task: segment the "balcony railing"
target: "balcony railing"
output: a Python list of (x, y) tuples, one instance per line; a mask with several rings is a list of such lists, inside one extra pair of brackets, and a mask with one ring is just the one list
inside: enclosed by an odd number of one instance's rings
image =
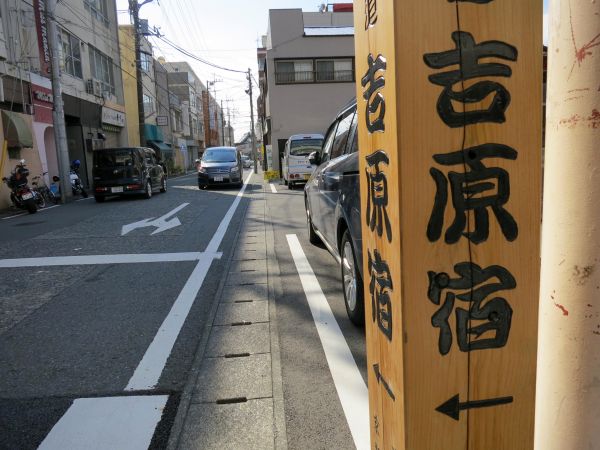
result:
[(277, 72), (275, 75), (276, 84), (292, 84), (315, 83), (346, 82), (354, 82), (354, 70), (339, 70), (337, 71), (309, 71), (287, 72)]

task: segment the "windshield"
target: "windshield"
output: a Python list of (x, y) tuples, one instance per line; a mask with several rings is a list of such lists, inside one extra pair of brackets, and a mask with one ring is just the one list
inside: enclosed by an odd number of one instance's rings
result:
[(121, 150), (104, 151), (100, 150), (94, 152), (94, 167), (110, 167), (131, 166), (133, 163), (133, 155), (131, 149), (125, 149)]
[(323, 140), (320, 138), (316, 139), (307, 139), (297, 140), (291, 141), (290, 146), (290, 155), (301, 156), (307, 156), (311, 153), (315, 151), (320, 151), (322, 144)]
[(236, 162), (236, 150), (220, 150), (209, 150), (205, 151), (202, 157), (202, 161), (207, 162)]

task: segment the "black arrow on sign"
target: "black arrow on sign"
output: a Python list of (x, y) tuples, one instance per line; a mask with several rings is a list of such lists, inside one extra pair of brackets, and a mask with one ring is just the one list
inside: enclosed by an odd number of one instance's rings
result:
[(436, 408), (437, 411), (446, 415), (458, 421), (459, 419), (459, 414), (460, 410), (487, 407), (511, 403), (513, 402), (513, 397), (511, 396), (480, 400), (469, 401), (461, 403), (459, 400), (459, 394), (457, 394)]

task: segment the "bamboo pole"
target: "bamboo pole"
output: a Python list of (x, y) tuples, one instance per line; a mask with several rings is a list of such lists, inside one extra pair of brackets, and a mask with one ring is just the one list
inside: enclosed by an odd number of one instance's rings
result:
[(600, 210), (598, 204), (600, 186), (600, 1), (550, 0), (550, 32), (544, 189), (537, 393), (536, 400), (535, 448), (540, 450), (585, 449), (600, 449)]

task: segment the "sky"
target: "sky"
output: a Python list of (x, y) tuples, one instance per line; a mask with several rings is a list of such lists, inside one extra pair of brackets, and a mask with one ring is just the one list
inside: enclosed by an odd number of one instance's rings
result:
[[(148, 19), (150, 28), (157, 27), (165, 38), (193, 54), (218, 65), (241, 71), (251, 69), (255, 79), (258, 79), (256, 53), (262, 35), (267, 33), (268, 9), (283, 8), (301, 8), (305, 11), (317, 11), (319, 4), (326, 1), (313, 0), (153, 0), (140, 9), (140, 18)], [(243, 134), (250, 130), (250, 109), (249, 96), (244, 92), (248, 87), (245, 74), (220, 70), (195, 61), (175, 50), (162, 40), (151, 37), (155, 57), (163, 56), (169, 61), (188, 61), (205, 85), (207, 80), (217, 81), (214, 85), (215, 93), (218, 103), (222, 100), (225, 114), (229, 108), (231, 116), (231, 123), (235, 130), (235, 139), (239, 140)], [(117, 0), (117, 9), (120, 23), (130, 23), (127, 0)], [(549, 0), (544, 0), (544, 23), (547, 24), (547, 4)], [(255, 102), (258, 90), (256, 83), (253, 87)], [(544, 42), (547, 42), (547, 32), (544, 26)]]

